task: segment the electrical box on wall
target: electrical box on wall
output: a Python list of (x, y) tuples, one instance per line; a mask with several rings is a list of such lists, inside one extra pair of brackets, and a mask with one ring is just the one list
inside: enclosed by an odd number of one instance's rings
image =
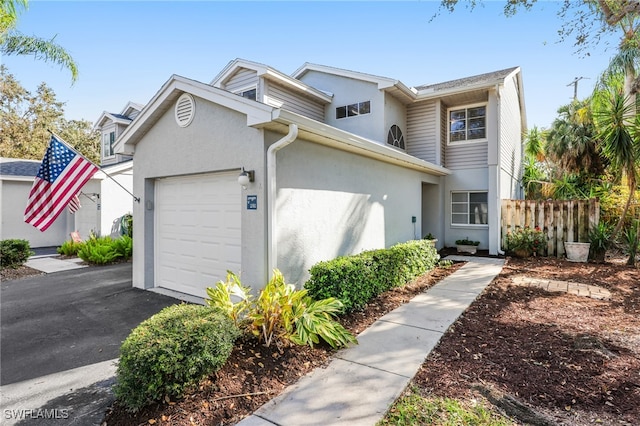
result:
[(415, 217), (417, 216), (412, 216), (411, 221), (412, 223), (416, 223), (417, 218)]

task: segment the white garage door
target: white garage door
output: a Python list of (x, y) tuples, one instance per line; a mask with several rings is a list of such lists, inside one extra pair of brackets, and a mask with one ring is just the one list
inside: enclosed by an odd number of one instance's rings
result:
[(155, 280), (157, 286), (201, 297), (206, 297), (206, 287), (215, 285), (218, 281), (225, 278), (227, 269), (239, 273), (241, 260), (241, 241), (240, 188), (237, 182), (237, 172), (194, 175), (159, 179), (156, 182), (155, 233)]

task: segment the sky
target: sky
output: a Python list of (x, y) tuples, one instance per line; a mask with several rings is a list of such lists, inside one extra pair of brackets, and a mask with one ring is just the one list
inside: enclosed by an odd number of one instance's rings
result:
[(241, 58), (265, 64), (289, 75), (306, 62), (325, 65), (397, 79), (410, 87), (447, 81), (517, 66), (522, 68), (528, 127), (550, 127), (558, 107), (569, 103), (574, 95), (573, 81), (578, 77), (578, 99), (588, 97), (614, 52), (603, 43), (590, 51), (590, 56), (577, 55), (571, 42), (559, 42), (557, 32), (563, 23), (556, 14), (561, 2), (540, 0), (531, 12), (521, 12), (507, 19), (502, 13), (503, 1), (485, 1), (483, 6), (472, 10), (460, 6), (453, 14), (445, 11), (432, 20), (439, 1), (352, 2), (322, 1), (313, 2), (265, 1), (256, 2), (182, 1), (64, 1), (30, 0), (29, 9), (20, 16), (17, 29), (24, 34), (53, 39), (71, 53), (79, 66), (79, 80), (72, 86), (69, 72), (59, 66), (29, 57), (9, 56), (0, 59), (25, 89), (33, 93), (44, 81), (64, 104), (65, 118), (95, 122), (104, 111), (119, 113), (129, 101), (146, 104), (173, 74), (209, 83), (232, 59)]

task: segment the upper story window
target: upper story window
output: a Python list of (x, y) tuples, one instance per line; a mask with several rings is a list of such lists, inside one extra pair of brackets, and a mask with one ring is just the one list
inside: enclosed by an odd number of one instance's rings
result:
[(341, 119), (347, 117), (351, 117), (365, 114), (369, 114), (371, 112), (370, 107), (370, 101), (366, 101), (339, 107), (336, 108), (336, 119)]
[(388, 132), (387, 139), (387, 144), (403, 149), (405, 149), (405, 144), (403, 135), (401, 130), (398, 126), (394, 124), (390, 128)]
[(103, 143), (102, 154), (103, 158), (113, 157), (115, 153), (114, 154), (115, 131), (103, 134)]
[(253, 88), (248, 88), (234, 93), (242, 97), (252, 100), (257, 100), (257, 88), (255, 87), (251, 87)]
[(484, 225), (488, 224), (488, 192), (468, 192), (451, 192), (451, 223), (454, 225)]
[(449, 142), (452, 143), (474, 141), (482, 140), (486, 139), (486, 105), (476, 105), (463, 108), (453, 108), (448, 110), (449, 124)]

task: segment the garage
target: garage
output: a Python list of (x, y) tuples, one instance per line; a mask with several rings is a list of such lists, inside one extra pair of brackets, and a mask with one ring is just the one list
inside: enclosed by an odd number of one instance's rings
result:
[(237, 172), (212, 173), (155, 179), (155, 286), (201, 297), (206, 297), (206, 288), (225, 278), (227, 269), (239, 273), (241, 266), (241, 214), (240, 207), (241, 188), (237, 181)]

